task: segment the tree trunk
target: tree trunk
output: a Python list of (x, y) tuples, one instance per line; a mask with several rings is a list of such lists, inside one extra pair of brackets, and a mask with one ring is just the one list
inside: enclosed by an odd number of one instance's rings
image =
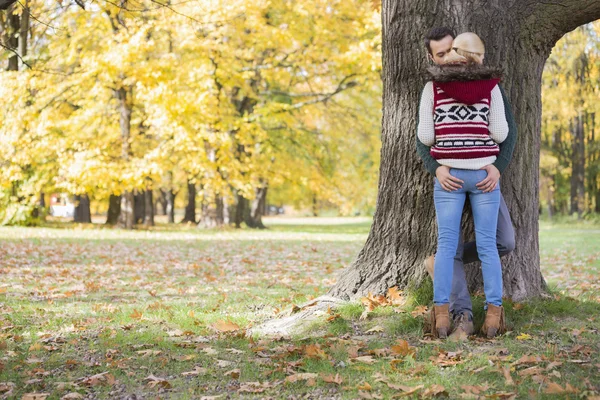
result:
[(135, 224), (139, 224), (144, 222), (145, 210), (145, 197), (144, 192), (140, 192), (136, 190), (134, 192), (134, 218)]
[(155, 226), (154, 219), (154, 214), (153, 193), (151, 187), (148, 187), (144, 193), (145, 202), (144, 215), (144, 226)]
[(580, 111), (578, 116), (573, 121), (571, 130), (573, 135), (571, 156), (572, 160), (571, 189), (571, 206), (570, 213), (571, 215), (576, 213), (580, 219), (584, 210), (585, 188), (584, 184), (585, 166), (585, 141), (583, 124), (584, 120)]
[[(114, 91), (116, 97), (119, 101), (120, 125), (122, 145), (122, 153), (121, 158), (127, 163), (131, 156), (131, 143), (130, 145), (131, 132), (132, 96), (130, 88), (122, 87)], [(130, 190), (125, 190), (121, 197), (121, 203), (119, 221), (121, 226), (127, 229), (133, 229), (135, 221), (134, 193)]]
[(89, 198), (87, 194), (77, 195), (76, 194), (75, 199), (76, 204), (74, 216), (74, 222), (79, 223), (92, 223), (91, 219), (90, 202)]
[(255, 189), (255, 197), (250, 204), (249, 208), (247, 213), (244, 213), (245, 217), (245, 222), (247, 226), (251, 228), (264, 229), (266, 228), (262, 222), (262, 216), (264, 215), (266, 200), (268, 186), (264, 182), (262, 186)]
[(121, 209), (121, 196), (111, 194), (109, 198), (109, 208), (108, 208), (106, 224), (109, 225), (115, 225), (118, 223)]
[(234, 220), (235, 226), (237, 229), (241, 228), (241, 223), (244, 222), (247, 206), (247, 199), (240, 194), (242, 193), (237, 193), (236, 196), (236, 201), (237, 199), (235, 210), (235, 216)]
[(45, 196), (44, 192), (40, 192), (39, 196), (39, 200), (38, 205), (39, 203), (39, 208), (42, 209), (46, 208)]
[(313, 194), (312, 203), (312, 209), (313, 217), (318, 217), (318, 213), (317, 200), (316, 194)]
[(18, 51), (20, 28), (20, 19), (19, 15), (14, 13), (17, 5), (13, 5), (8, 8), (6, 13), (7, 19), (7, 30), (5, 33), (6, 43), (8, 48), (15, 54), (8, 58), (8, 62), (7, 71), (19, 71), (19, 62)]
[(196, 188), (195, 184), (188, 180), (187, 186), (188, 190), (188, 201), (186, 206), (185, 211), (184, 217), (181, 223), (185, 223), (190, 222), (196, 224)]
[(123, 228), (128, 229), (133, 229), (135, 224), (134, 193), (131, 191), (125, 191), (121, 196), (120, 212), (119, 219), (119, 223)]
[[(501, 188), (515, 224), (517, 248), (511, 255), (504, 258), (503, 279), (505, 296), (518, 300), (539, 295), (545, 291), (545, 284), (539, 268), (538, 215), (539, 194), (538, 180), (541, 128), (541, 79), (544, 63), (557, 40), (570, 30), (600, 17), (600, 3), (596, 0), (556, 0), (548, 3), (541, 0), (496, 2), (480, 0), (466, 0), (459, 2), (452, 0), (382, 0), (383, 52), (383, 105), (381, 161), (377, 205), (371, 229), (365, 245), (352, 265), (340, 275), (338, 282), (330, 289), (329, 294), (341, 298), (356, 298), (369, 293), (381, 294), (394, 285), (404, 289), (411, 283), (419, 283), (425, 274), (422, 261), (434, 252), (436, 243), (435, 216), (433, 205), (433, 179), (426, 172), (415, 151), (416, 119), (420, 95), (425, 82), (423, 72), (427, 66), (426, 50), (423, 44), (423, 36), (431, 27), (448, 25), (456, 28), (458, 32), (476, 31), (486, 42), (486, 64), (503, 67), (505, 74), (503, 85), (512, 106), (519, 131), (517, 144), (511, 164), (502, 176)], [(467, 267), (468, 281), (481, 285), (480, 271)]]
[(171, 189), (167, 192), (166, 200), (167, 198), (167, 205), (166, 212), (168, 216), (168, 223), (175, 223), (175, 197), (178, 194)]
[[(167, 191), (163, 189), (159, 189), (159, 195), (155, 203), (156, 212), (157, 216), (160, 209), (161, 214), (162, 215), (167, 215), (168, 202), (167, 199)], [(160, 208), (158, 206), (160, 203)]]
[(30, 21), (29, 0), (25, 0), (23, 4), (23, 9), (20, 22), (18, 44), (18, 53), (21, 58), (20, 63), (21, 69), (23, 69), (23, 59), (27, 56), (28, 50), (28, 37), (30, 26)]

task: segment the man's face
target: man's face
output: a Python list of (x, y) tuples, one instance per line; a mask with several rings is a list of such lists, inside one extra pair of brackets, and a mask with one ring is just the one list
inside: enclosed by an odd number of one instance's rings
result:
[(430, 43), (431, 52), (430, 56), (434, 63), (442, 66), (445, 62), (445, 57), (450, 53), (452, 49), (453, 37), (449, 35), (438, 41), (431, 40)]

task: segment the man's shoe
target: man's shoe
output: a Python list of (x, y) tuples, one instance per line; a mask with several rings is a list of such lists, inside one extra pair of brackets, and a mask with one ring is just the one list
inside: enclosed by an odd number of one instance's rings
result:
[(434, 255), (432, 255), (430, 256), (424, 260), (424, 264), (425, 268), (429, 275), (432, 280), (434, 279), (434, 264), (435, 258), (434, 260)]
[(469, 314), (469, 312), (463, 312), (463, 313), (454, 318), (454, 329), (448, 340), (456, 342), (459, 342), (467, 340), (468, 336), (472, 335), (474, 331), (474, 326)]
[(502, 306), (496, 306), (488, 303), (485, 321), (481, 329), (483, 334), (487, 336), (488, 339), (494, 338), (497, 334), (505, 332), (504, 310)]

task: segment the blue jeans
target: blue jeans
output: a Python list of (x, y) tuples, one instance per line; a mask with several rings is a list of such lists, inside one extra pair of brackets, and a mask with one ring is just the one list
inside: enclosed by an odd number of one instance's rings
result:
[[(452, 284), (452, 291), (450, 297), (450, 311), (454, 318), (467, 312), (472, 319), (472, 304), (469, 291), (466, 280), (464, 265), (477, 261), (480, 261), (475, 240), (465, 243), (461, 234), (454, 262), (454, 272)], [(500, 257), (508, 254), (515, 249), (515, 233), (507, 206), (501, 193), (496, 234), (497, 249)]]
[(454, 260), (459, 242), (460, 234), (460, 225), (466, 196), (469, 195), (474, 220), (477, 251), (482, 264), (486, 302), (498, 306), (502, 305), (502, 273), (499, 255), (496, 245), (496, 233), (500, 200), (500, 192), (498, 187), (490, 193), (484, 193), (476, 187), (477, 183), (484, 179), (487, 175), (486, 170), (469, 170), (451, 169), (450, 174), (464, 181), (462, 189), (450, 192), (445, 191), (436, 179), (434, 186), (434, 199), (438, 229), (438, 249), (435, 257), (434, 274), (434, 303), (438, 305), (449, 304), (454, 272)]

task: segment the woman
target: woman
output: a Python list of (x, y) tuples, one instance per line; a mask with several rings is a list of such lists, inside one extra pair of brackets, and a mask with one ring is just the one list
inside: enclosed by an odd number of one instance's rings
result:
[(476, 188), (476, 184), (486, 177), (487, 171), (480, 169), (494, 162), (499, 152), (498, 144), (506, 139), (508, 129), (501, 92), (498, 85), (501, 75), (498, 71), (483, 67), (485, 48), (480, 38), (475, 33), (464, 33), (456, 37), (445, 65), (431, 68), (432, 80), (425, 85), (420, 102), (418, 136), (421, 142), (431, 147), (431, 154), (439, 163), (451, 167), (450, 173), (465, 182), (460, 190), (445, 191), (436, 179), (434, 183), (434, 199), (438, 229), (438, 249), (435, 256), (434, 273), (434, 288), (433, 333), (442, 338), (446, 338), (450, 327), (449, 304), (453, 270), (453, 260), (458, 243), (463, 206), (468, 194), (474, 218), (477, 248), (482, 264), (487, 311), (483, 331), (490, 339), (497, 334), (503, 319), (502, 298), (502, 271), (496, 244), (496, 225), (500, 198), (498, 186), (487, 194)]

